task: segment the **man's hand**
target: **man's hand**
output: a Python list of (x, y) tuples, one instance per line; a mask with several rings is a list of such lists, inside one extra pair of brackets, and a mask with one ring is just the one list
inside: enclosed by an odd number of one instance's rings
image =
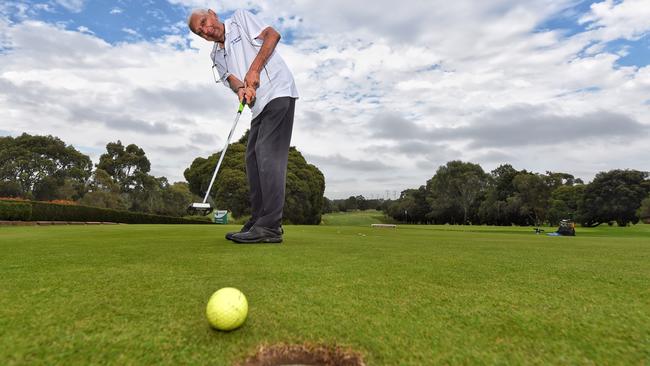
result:
[(249, 87), (255, 89), (259, 88), (260, 84), (260, 73), (255, 70), (251, 69), (247, 73), (245, 77), (244, 82), (245, 87)]
[(240, 102), (242, 101), (245, 96), (246, 98), (247, 103), (250, 107), (251, 106), (255, 103), (256, 93), (255, 89), (251, 88), (244, 87), (239, 89), (238, 88), (237, 94)]
[[(240, 104), (245, 95), (245, 89), (246, 88), (242, 87), (237, 90), (237, 92), (238, 98), (240, 102)], [(247, 100), (248, 102), (248, 98), (246, 98)]]

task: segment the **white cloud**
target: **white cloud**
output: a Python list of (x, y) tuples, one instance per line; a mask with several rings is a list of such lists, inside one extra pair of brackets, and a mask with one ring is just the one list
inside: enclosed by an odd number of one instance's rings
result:
[(129, 28), (125, 28), (127, 27), (123, 28), (122, 27), (122, 31), (130, 35), (134, 36), (138, 36), (139, 34), (136, 30)]
[[(154, 174), (167, 176), (173, 181), (182, 179), (182, 172), (195, 157), (214, 153), (221, 145), (231, 123), (235, 101), (217, 89), (208, 79), (210, 72), (207, 60), (211, 45), (199, 44), (200, 51), (192, 50), (179, 51), (171, 42), (123, 44), (112, 46), (91, 35), (68, 31), (39, 22), (27, 22), (19, 25), (2, 27), (11, 41), (12, 52), (0, 56), (0, 128), (11, 133), (53, 134), (89, 153), (95, 162), (106, 143), (120, 139), (125, 143), (135, 143), (143, 147), (152, 161)], [(164, 152), (159, 147), (186, 147), (184, 154)], [(206, 143), (196, 143), (196, 134), (204, 134)], [(246, 127), (242, 125), (237, 132), (241, 135)], [(40, 47), (32, 47), (36, 38)]]
[(123, 10), (122, 9), (118, 7), (115, 7), (111, 9), (109, 13), (113, 15), (115, 14), (119, 14), (123, 13)]
[(580, 19), (580, 23), (588, 25), (589, 29), (594, 29), (598, 39), (605, 41), (610, 41), (621, 38), (633, 40), (637, 39), (648, 33), (650, 29), (650, 5), (647, 0), (627, 0), (622, 2), (609, 0), (598, 3), (591, 4), (591, 11)]
[[(572, 9), (575, 0), (416, 1), (404, 0), (397, 6), (387, 0), (354, 2), (302, 0), (241, 2), (228, 0), (220, 2), (216, 10), (223, 12), (241, 6), (257, 8), (260, 16), (294, 38), (290, 45), (285, 41), (277, 48), (294, 72), (300, 93), (292, 143), (322, 169), (326, 177), (327, 194), (331, 197), (380, 194), (420, 186), (435, 173), (437, 167), (454, 158), (480, 162), (487, 171), (507, 161), (519, 169), (565, 171), (587, 180), (600, 170), (624, 168), (650, 169), (644, 125), (650, 125), (650, 67), (617, 67), (621, 54), (607, 52), (604, 42), (620, 38), (638, 38), (650, 29), (641, 1), (603, 2), (593, 5), (589, 13), (578, 17), (588, 30), (567, 37), (562, 30), (538, 29), (549, 18)], [(109, 44), (92, 35), (66, 31), (43, 23), (0, 24), (0, 40), (14, 48), (10, 54), (0, 54), (0, 120), (16, 121), (10, 126), (0, 125), (2, 131), (57, 134), (67, 142), (96, 149), (116, 139), (142, 146), (153, 161), (152, 172), (178, 181), (193, 158), (219, 150), (234, 116), (235, 97), (224, 87), (213, 85), (208, 56), (211, 45), (194, 36), (188, 36), (193, 50), (180, 47), (187, 39), (182, 18), (175, 26), (178, 32), (155, 43)], [(528, 129), (544, 134), (538, 144), (519, 141)], [(554, 132), (571, 123), (571, 138), (552, 139)], [(191, 8), (205, 6), (208, 1), (175, 1)], [(598, 132), (622, 128), (616, 140)], [(247, 126), (243, 117), (235, 136), (241, 135)], [(123, 29), (135, 37), (137, 31)]]
[(3, 21), (9, 23), (9, 14), (18, 19), (24, 19), (29, 16), (30, 8), (27, 4), (17, 2), (9, 1), (4, 2), (0, 2), (0, 21)]
[(54, 13), (55, 11), (51, 4), (43, 3), (38, 3), (33, 5), (33, 8), (37, 10), (41, 10), (45, 11), (49, 13)]
[(79, 26), (77, 29), (80, 33), (93, 34), (95, 33), (90, 30), (90, 29), (84, 26)]
[(83, 9), (85, 1), (83, 0), (55, 0), (58, 4), (70, 11), (76, 13), (80, 12)]

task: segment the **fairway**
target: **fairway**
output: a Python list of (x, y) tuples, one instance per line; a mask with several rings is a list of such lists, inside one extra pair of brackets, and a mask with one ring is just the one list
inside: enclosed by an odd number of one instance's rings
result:
[[(109, 226), (0, 227), (0, 364), (204, 364), (229, 365), (253, 354), (259, 344), (307, 342), (348, 347), (361, 352), (367, 365), (496, 364), (649, 364), (650, 351), (650, 226), (579, 228), (577, 238), (536, 236), (529, 227), (400, 226), (396, 229), (372, 229), (367, 226), (286, 226), (285, 242), (280, 245), (234, 245), (224, 239), (224, 234), (238, 226), (198, 225), (121, 225)], [(249, 300), (249, 317), (241, 329), (228, 333), (211, 330), (205, 318), (205, 306), (212, 292), (228, 285), (242, 290)]]
[(393, 222), (390, 218), (386, 217), (383, 212), (375, 210), (366, 210), (364, 211), (340, 212), (330, 213), (322, 216), (322, 224), (332, 226), (369, 226), (373, 224)]

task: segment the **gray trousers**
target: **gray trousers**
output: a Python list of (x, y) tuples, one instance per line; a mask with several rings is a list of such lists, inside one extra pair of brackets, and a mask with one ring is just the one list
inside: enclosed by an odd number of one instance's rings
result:
[(285, 197), (286, 175), (289, 148), (291, 139), (295, 105), (295, 99), (290, 97), (279, 97), (268, 103), (260, 114), (252, 120), (247, 147), (246, 158), (246, 168), (249, 185), (252, 214), (251, 220), (255, 226), (278, 228), (281, 224)]

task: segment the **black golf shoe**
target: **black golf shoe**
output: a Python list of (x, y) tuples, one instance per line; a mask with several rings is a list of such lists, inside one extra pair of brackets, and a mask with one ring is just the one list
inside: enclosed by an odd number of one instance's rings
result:
[(282, 227), (274, 228), (270, 228), (254, 226), (249, 230), (250, 231), (237, 233), (233, 235), (231, 240), (236, 243), (243, 244), (266, 243), (281, 243), (283, 239), (282, 237), (283, 231)]
[(247, 222), (246, 222), (239, 232), (230, 232), (226, 233), (225, 238), (228, 240), (233, 240), (232, 236), (239, 233), (243, 233), (249, 231), (250, 229), (254, 224), (254, 222), (249, 221)]

